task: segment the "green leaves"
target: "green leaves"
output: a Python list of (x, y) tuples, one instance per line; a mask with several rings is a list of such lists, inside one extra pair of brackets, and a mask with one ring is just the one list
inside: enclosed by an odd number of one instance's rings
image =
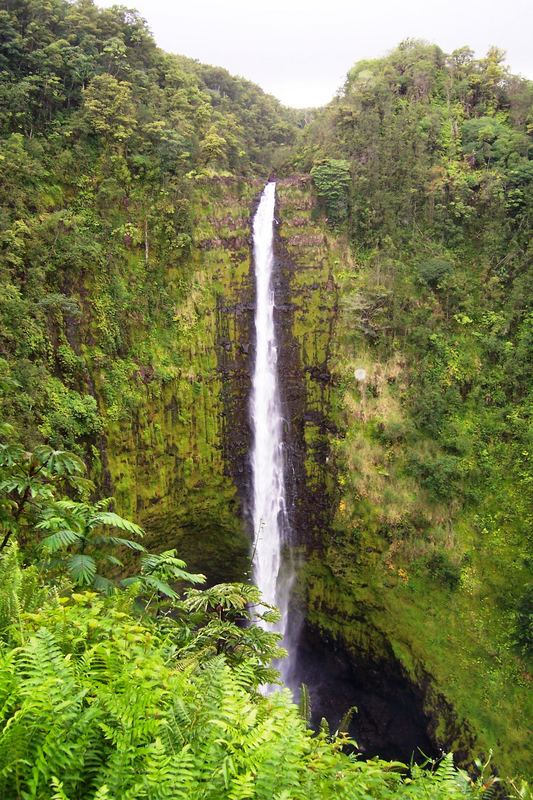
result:
[(36, 462), (47, 469), (50, 474), (61, 477), (67, 476), (82, 475), (85, 471), (85, 465), (81, 459), (77, 455), (61, 450), (55, 450), (47, 445), (40, 445), (34, 449), (33, 456)]
[(57, 531), (53, 534), (43, 539), (41, 543), (43, 550), (49, 553), (54, 553), (59, 550), (68, 548), (69, 545), (79, 542), (81, 538), (77, 532), (67, 529)]
[(89, 586), (93, 584), (96, 573), (96, 564), (95, 559), (90, 556), (81, 554), (76, 554), (67, 559), (67, 566), (70, 573), (75, 582), (81, 586)]
[[(11, 535), (17, 535), (23, 542), (34, 527), (50, 530), (54, 527), (50, 524), (43, 524), (43, 516), (50, 520), (52, 506), (57, 492), (65, 491), (67, 487), (80, 492), (86, 491), (92, 485), (82, 478), (85, 466), (79, 457), (74, 454), (52, 448), (47, 445), (39, 445), (31, 452), (26, 451), (19, 442), (9, 440), (15, 435), (12, 427), (4, 427), (3, 434), (9, 441), (0, 444), (0, 491), (5, 497), (0, 499), (0, 523), (4, 531), (0, 549), (7, 545)], [(51, 543), (51, 547), (59, 548), (62, 541), (57, 539)]]
[[(342, 753), (348, 738), (323, 730), (314, 735), (306, 727), (310, 707), (305, 693), (300, 712), (285, 690), (265, 697), (256, 689), (269, 675), (263, 664), (271, 657), (273, 636), (258, 627), (244, 628), (229, 618), (221, 619), (217, 609), (208, 612), (214, 599), (222, 600), (229, 612), (237, 613), (247, 598), (258, 599), (255, 587), (219, 586), (209, 590), (209, 603), (199, 604), (199, 589), (191, 590), (196, 609), (207, 608), (207, 618), (197, 617), (192, 631), (190, 616), (181, 618), (179, 605), (172, 618), (135, 615), (133, 593), (116, 592), (109, 596), (82, 591), (69, 598), (35, 591), (30, 596), (31, 570), (20, 568), (15, 547), (0, 555), (0, 794), (4, 800), (25, 797), (88, 800), (127, 798), (134, 800), (282, 800), (370, 800), (480, 800), (493, 779), (485, 777), (477, 784), (455, 769), (449, 755), (434, 769), (376, 760), (364, 762)], [(97, 580), (95, 560), (81, 553), (71, 556), (71, 571), (83, 585)], [(159, 562), (182, 562), (170, 553), (146, 557), (155, 572)], [(188, 641), (189, 648), (176, 649), (178, 641)], [(254, 637), (255, 651), (248, 645), (247, 636)], [(520, 787), (520, 797), (527, 798), (525, 787)], [(3, 603), (9, 590), (10, 602)]]
[(92, 519), (92, 524), (112, 527), (117, 529), (126, 531), (137, 536), (142, 537), (143, 533), (142, 529), (134, 523), (112, 512), (98, 512)]
[(146, 548), (138, 541), (108, 533), (107, 529), (117, 529), (141, 537), (143, 533), (140, 527), (115, 513), (106, 510), (111, 501), (107, 499), (94, 504), (81, 503), (70, 500), (59, 500), (42, 510), (42, 519), (35, 525), (38, 530), (53, 531), (39, 543), (44, 556), (55, 556), (54, 560), (48, 565), (50, 569), (57, 571), (64, 564), (74, 582), (81, 586), (93, 585), (107, 592), (112, 584), (105, 574), (98, 573), (98, 568), (107, 565), (123, 567), (122, 561), (111, 552), (117, 548), (126, 548), (137, 553), (144, 553)]
[(311, 173), (319, 198), (325, 205), (329, 221), (334, 225), (341, 224), (348, 216), (348, 192), (351, 180), (349, 162), (341, 159), (324, 159), (312, 167)]
[[(0, 548), (6, 547), (12, 534), (16, 534), (29, 549), (40, 554), (40, 563), (49, 576), (59, 576), (65, 568), (76, 585), (83, 586), (96, 585), (107, 592), (111, 583), (107, 575), (98, 573), (98, 565), (122, 566), (122, 561), (110, 552), (118, 548), (126, 548), (137, 553), (144, 553), (145, 549), (139, 541), (108, 532), (115, 529), (141, 539), (143, 532), (138, 525), (109, 510), (110, 498), (92, 504), (58, 497), (68, 486), (78, 488), (85, 467), (79, 456), (41, 444), (29, 453), (18, 443), (9, 442), (0, 444), (0, 490), (6, 495), (0, 502), (0, 523), (4, 532)], [(35, 532), (48, 534), (39, 541), (35, 541)], [(4, 430), (5, 435), (12, 435), (11, 430)]]
[(13, 467), (23, 461), (26, 455), (24, 449), (20, 443), (0, 443), (0, 466), (5, 467)]
[(120, 547), (126, 547), (137, 552), (145, 552), (145, 547), (138, 542), (121, 537), (111, 536), (94, 536), (92, 541), (96, 544), (101, 544), (106, 545), (108, 544)]
[(157, 598), (158, 594), (170, 600), (176, 600), (179, 595), (171, 585), (184, 583), (195, 584), (204, 583), (205, 575), (191, 573), (184, 569), (186, 566), (185, 562), (177, 558), (175, 549), (158, 554), (149, 553), (143, 556), (141, 560), (142, 567), (141, 574), (121, 580), (121, 585), (125, 587), (135, 584), (139, 585), (139, 590), (148, 595), (147, 606), (155, 602), (157, 606), (161, 605)]
[(245, 584), (219, 584), (204, 590), (189, 590), (187, 594), (187, 598), (185, 602), (186, 608), (192, 612), (197, 611), (203, 611), (219, 609), (226, 612), (237, 611), (243, 611), (249, 603), (257, 603), (259, 600), (259, 593), (256, 587)]

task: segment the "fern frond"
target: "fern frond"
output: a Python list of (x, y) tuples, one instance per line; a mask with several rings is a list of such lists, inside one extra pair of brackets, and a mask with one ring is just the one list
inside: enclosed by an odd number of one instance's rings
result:
[(308, 686), (303, 682), (300, 689), (299, 706), (299, 712), (301, 717), (308, 726), (310, 724), (312, 711), (311, 707), (310, 696)]

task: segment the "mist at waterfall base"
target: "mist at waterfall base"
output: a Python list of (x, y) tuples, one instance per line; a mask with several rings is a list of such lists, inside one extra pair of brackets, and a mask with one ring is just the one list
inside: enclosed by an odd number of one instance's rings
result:
[(269, 182), (264, 189), (253, 222), (253, 246), (256, 298), (255, 323), (255, 356), (250, 407), (253, 436), (251, 459), (253, 488), (252, 510), (254, 534), (253, 557), (253, 578), (261, 592), (264, 602), (279, 609), (282, 618), (276, 623), (257, 622), (264, 628), (282, 634), (282, 645), (288, 650), (288, 657), (278, 665), (283, 680), (288, 683), (291, 667), (291, 648), (288, 640), (289, 622), (289, 603), (293, 572), (288, 564), (283, 564), (283, 550), (288, 538), (289, 530), (286, 502), (283, 430), (284, 425), (278, 375), (278, 350), (274, 315), (275, 303), (273, 280), (274, 254), (273, 249), (276, 182)]
[[(322, 717), (328, 719), (333, 731), (348, 708), (355, 705), (358, 709), (349, 731), (366, 757), (377, 755), (382, 757), (420, 760), (421, 754), (438, 755), (428, 736), (428, 720), (423, 711), (421, 698), (409, 683), (393, 661), (374, 663), (358, 659), (357, 665), (333, 643), (326, 644), (291, 605), (291, 590), (296, 572), (288, 546), (291, 534), (287, 505), (286, 469), (287, 429), (283, 414), (283, 401), (280, 374), (281, 359), (276, 322), (276, 298), (275, 223), (276, 183), (269, 181), (262, 194), (253, 221), (253, 262), (255, 278), (255, 354), (249, 410), (253, 436), (250, 462), (252, 475), (253, 561), (253, 579), (266, 603), (279, 609), (281, 617), (276, 624), (257, 619), (257, 624), (268, 630), (280, 633), (288, 656), (276, 664), (284, 684), (291, 689), (296, 699), (302, 682), (309, 687), (312, 713), (311, 724), (316, 730)], [(263, 686), (264, 693), (269, 693), (279, 686)]]

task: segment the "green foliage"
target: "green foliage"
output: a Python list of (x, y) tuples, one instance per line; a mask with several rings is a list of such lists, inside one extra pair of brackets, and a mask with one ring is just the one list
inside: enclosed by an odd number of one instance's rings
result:
[(93, 504), (64, 500), (56, 500), (41, 511), (39, 520), (35, 526), (36, 530), (46, 534), (39, 544), (39, 548), (44, 558), (44, 568), (52, 569), (65, 564), (69, 575), (75, 584), (81, 587), (90, 586), (100, 590), (105, 590), (113, 586), (112, 582), (99, 571), (102, 565), (109, 564), (115, 567), (123, 567), (123, 562), (111, 552), (118, 548), (126, 548), (138, 552), (144, 552), (144, 548), (136, 539), (124, 538), (108, 531), (119, 531), (141, 538), (142, 532), (139, 526), (108, 510), (112, 499), (106, 499)]
[(407, 767), (377, 761), (366, 764), (344, 754), (348, 716), (333, 736), (325, 728), (315, 736), (306, 727), (310, 709), (298, 711), (286, 691), (264, 696), (259, 687), (279, 681), (271, 662), (284, 654), (277, 644), (280, 637), (253, 623), (278, 620), (278, 611), (262, 604), (256, 586), (223, 583), (206, 589), (186, 588), (205, 579), (190, 573), (174, 551), (143, 555), (140, 576), (120, 581), (123, 588), (104, 594), (71, 592), (69, 584), (110, 589), (96, 571), (101, 558), (119, 566), (121, 562), (109, 556), (108, 545), (142, 549), (135, 540), (107, 533), (111, 529), (137, 536), (142, 532), (136, 525), (108, 510), (108, 501), (91, 504), (55, 498), (64, 480), (76, 482), (84, 468), (77, 457), (42, 446), (27, 454), (19, 444), (3, 444), (4, 489), (13, 497), (4, 510), (21, 522), (26, 495), (35, 501), (36, 530), (46, 533), (39, 548), (50, 558), (69, 554), (58, 561), (51, 588), (49, 564), (41, 574), (35, 567), (22, 567), (17, 545), (5, 541), (0, 556), (0, 790), (2, 797), (79, 798), (132, 797), (236, 798), (309, 797), (367, 798), (426, 797), (478, 798), (480, 791), (448, 761), (433, 773), (421, 771), (405, 779)]
[(119, 584), (124, 587), (134, 585), (141, 591), (146, 599), (146, 609), (152, 605), (156, 608), (158, 614), (165, 607), (161, 602), (161, 597), (175, 599), (179, 596), (172, 585), (187, 583), (193, 584), (204, 583), (205, 576), (188, 572), (185, 568), (185, 562), (177, 558), (175, 549), (157, 554), (151, 553), (144, 554), (141, 559), (141, 573), (130, 578), (123, 578)]
[(347, 161), (336, 159), (325, 159), (315, 164), (311, 170), (311, 174), (319, 197), (325, 206), (329, 221), (334, 225), (342, 223), (348, 215), (348, 201), (350, 181), (350, 166)]
[(92, 131), (107, 138), (111, 138), (120, 142), (126, 142), (132, 135), (136, 125), (135, 108), (132, 97), (131, 85), (124, 81), (119, 81), (110, 74), (97, 74), (83, 93), (83, 107), (87, 121)]
[(448, 261), (438, 258), (431, 258), (422, 262), (418, 267), (420, 277), (422, 281), (432, 288), (438, 288), (442, 281), (446, 278), (451, 275), (453, 268), (452, 264)]
[(426, 562), (427, 569), (432, 577), (439, 581), (445, 586), (453, 590), (459, 587), (461, 570), (459, 565), (451, 559), (449, 554), (441, 551), (436, 551), (429, 556)]
[[(471, 51), (459, 51), (448, 56), (433, 45), (409, 39), (385, 58), (360, 62), (350, 70), (343, 92), (305, 129), (300, 153), (315, 152), (326, 162), (344, 163), (351, 178), (349, 197), (351, 235), (356, 246), (374, 246), (389, 241), (405, 244), (417, 230), (453, 246), (468, 238), (488, 220), (499, 221), (504, 237), (519, 229), (502, 218), (501, 211), (504, 200), (504, 187), (515, 172), (522, 174), (529, 189), (516, 195), (522, 221), (531, 207), (530, 168), (529, 112), (533, 92), (531, 82), (513, 78), (502, 64), (502, 53), (493, 49), (485, 59), (475, 60)], [(507, 201), (514, 205), (514, 195)]]
[(521, 133), (510, 129), (508, 125), (502, 123), (492, 117), (479, 117), (465, 121), (462, 131), (463, 149), (465, 154), (473, 156), (477, 166), (488, 166), (492, 163), (502, 163), (510, 167), (515, 161), (518, 165), (523, 157), (527, 157), (530, 144), (528, 137)]
[[(14, 536), (26, 552), (39, 560), (42, 569), (52, 576), (65, 569), (73, 583), (81, 587), (91, 586), (102, 591), (112, 591), (115, 584), (102, 571), (124, 567), (114, 551), (127, 549), (144, 554), (145, 548), (136, 540), (144, 534), (138, 525), (109, 510), (111, 498), (92, 503), (69, 500), (64, 496), (67, 491), (75, 491), (84, 496), (93, 485), (83, 477), (85, 466), (76, 454), (54, 450), (47, 445), (39, 445), (31, 452), (26, 452), (19, 442), (8, 441), (0, 445), (0, 521), (2, 538), (0, 550), (4, 549)], [(156, 581), (158, 572), (169, 578), (177, 579), (184, 577), (191, 581), (195, 576), (178, 571), (184, 564), (172, 558), (172, 554), (148, 557), (143, 566), (142, 584)], [(171, 595), (171, 588), (160, 582), (159, 589)], [(117, 531), (137, 538), (133, 539), (118, 535)], [(12, 432), (8, 425), (4, 432), (9, 436)]]
[(20, 443), (12, 440), (13, 432), (11, 426), (4, 424), (2, 433), (8, 440), (0, 444), (0, 524), (2, 528), (1, 550), (6, 546), (13, 534), (23, 542), (28, 542), (30, 532), (35, 526), (42, 515), (48, 513), (55, 499), (57, 491), (63, 492), (70, 488), (79, 492), (86, 492), (90, 485), (83, 477), (85, 466), (79, 457), (74, 454), (54, 449), (47, 445), (39, 445), (31, 452), (26, 451)]
[(516, 644), (524, 656), (533, 657), (533, 584), (526, 585), (518, 603), (517, 610), (515, 630), (515, 638)]
[(457, 473), (457, 461), (456, 457), (449, 455), (444, 455), (434, 458), (426, 453), (422, 458), (414, 458), (407, 464), (409, 473), (416, 476), (421, 486), (425, 489), (437, 500), (445, 500), (451, 498), (457, 491), (454, 483)]
[[(2, 78), (0, 88), (0, 317), (1, 351), (10, 371), (16, 368), (20, 391), (6, 390), (4, 408), (6, 419), (21, 423), (28, 445), (42, 436), (56, 448), (87, 454), (105, 430), (107, 421), (132, 416), (142, 400), (139, 374), (153, 373), (163, 360), (160, 330), (171, 331), (175, 309), (187, 296), (193, 271), (189, 262), (197, 220), (192, 218), (195, 195), (205, 200), (204, 180), (268, 173), (273, 147), (293, 141), (295, 126), (292, 114), (253, 84), (197, 62), (159, 51), (140, 16), (123, 8), (99, 9), (93, 3), (56, 0), (44, 9), (32, 2), (11, 3), (2, 13)], [(174, 330), (176, 342), (170, 350), (174, 360), (186, 337)], [(118, 361), (128, 365), (124, 371), (113, 369)]]
[[(323, 570), (316, 566), (306, 586), (311, 623), (351, 651), (379, 648), (382, 635), (415, 683), (423, 671), (433, 677), (424, 699), (439, 722), (440, 741), (459, 740), (466, 751), (472, 748), (470, 731), (487, 751), (494, 747), (499, 769), (531, 774), (531, 741), (523, 721), (530, 703), (529, 608), (532, 515), (531, 430), (532, 387), (531, 358), (531, 225), (533, 205), (531, 148), (533, 83), (510, 74), (496, 48), (480, 59), (466, 48), (447, 55), (432, 44), (409, 40), (383, 58), (357, 63), (349, 72), (343, 91), (304, 128), (294, 163), (308, 171), (322, 159), (345, 160), (351, 177), (345, 228), (349, 241), (348, 253), (336, 242), (342, 255), (335, 270), (341, 309), (333, 349), (327, 361), (332, 372), (331, 423), (339, 432), (328, 437), (338, 474), (334, 531), (321, 535)], [(364, 365), (368, 377), (361, 386), (354, 379), (354, 370)], [(454, 726), (436, 694), (453, 706)]]
[[(204, 622), (167, 618), (163, 622), (134, 616), (132, 596), (119, 593), (107, 599), (88, 593), (45, 599), (36, 591), (30, 604), (19, 591), (29, 583), (12, 548), (0, 556), (0, 575), (9, 577), (13, 607), (4, 610), (0, 630), (0, 696), (3, 710), (0, 728), (0, 790), (4, 798), (29, 797), (92, 800), (114, 797), (145, 798), (246, 798), (264, 800), (275, 798), (377, 798), (480, 798), (483, 791), (455, 769), (449, 756), (434, 771), (415, 768), (409, 778), (403, 764), (359, 761), (342, 753), (346, 739), (310, 733), (285, 691), (266, 697), (256, 691), (261, 664), (271, 657), (276, 636), (267, 633), (256, 649), (236, 661), (222, 654), (204, 655), (204, 642), (211, 637), (215, 648), (221, 631), (206, 632)], [(244, 607), (247, 599), (229, 586), (223, 592), (228, 607)], [(194, 593), (196, 608), (209, 608), (223, 590), (216, 590), (205, 603)], [(188, 654), (200, 644), (201, 659), (194, 664)], [(182, 641), (189, 642), (184, 661)], [(0, 597), (6, 593), (4, 580)]]

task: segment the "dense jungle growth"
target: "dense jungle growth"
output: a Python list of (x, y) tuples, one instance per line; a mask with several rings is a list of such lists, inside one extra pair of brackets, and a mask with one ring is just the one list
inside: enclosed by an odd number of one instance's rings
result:
[[(507, 73), (501, 52), (494, 49), (479, 61), (466, 48), (447, 56), (434, 46), (408, 40), (386, 58), (354, 65), (338, 98), (306, 129), (297, 164), (310, 172), (328, 218), (349, 241), (351, 260), (336, 269), (341, 299), (338, 357), (332, 367), (342, 401), (337, 418), (341, 434), (330, 438), (340, 485), (336, 517), (322, 555), (308, 564), (308, 604), (319, 625), (358, 645), (362, 635), (361, 610), (364, 606), (415, 679), (426, 673), (466, 724), (447, 731), (461, 749), (469, 739), (497, 748), (501, 762), (531, 767), (530, 731), (523, 721), (531, 718), (532, 600), (532, 517), (531, 436), (533, 328), (531, 250), (533, 84)], [(354, 367), (367, 368), (367, 380), (359, 386), (354, 378)], [(356, 618), (351, 626), (342, 625), (347, 613)]]
[[(0, 796), (9, 800), (259, 799), (338, 798), (488, 798), (500, 790), (513, 797), (530, 798), (533, 632), (531, 414), (533, 328), (531, 251), (533, 84), (510, 74), (496, 48), (479, 60), (466, 48), (447, 55), (434, 45), (408, 40), (383, 59), (356, 63), (337, 97), (324, 109), (298, 113), (223, 69), (160, 51), (140, 15), (124, 8), (98, 9), (91, 0), (1, 0), (0, 16)], [(423, 766), (360, 757), (348, 721), (311, 730), (307, 692), (296, 707), (286, 689), (264, 697), (259, 686), (276, 678), (270, 662), (280, 655), (278, 637), (248, 622), (276, 616), (249, 583), (250, 551), (245, 509), (250, 341), (250, 216), (259, 191), (272, 171), (279, 175), (279, 237), (292, 364), (284, 379), (294, 399), (289, 427), (302, 463), (295, 485), (307, 487), (306, 501), (295, 504), (302, 524), (295, 601), (324, 646), (374, 670), (393, 664), (419, 693), (432, 743), (453, 755)]]

